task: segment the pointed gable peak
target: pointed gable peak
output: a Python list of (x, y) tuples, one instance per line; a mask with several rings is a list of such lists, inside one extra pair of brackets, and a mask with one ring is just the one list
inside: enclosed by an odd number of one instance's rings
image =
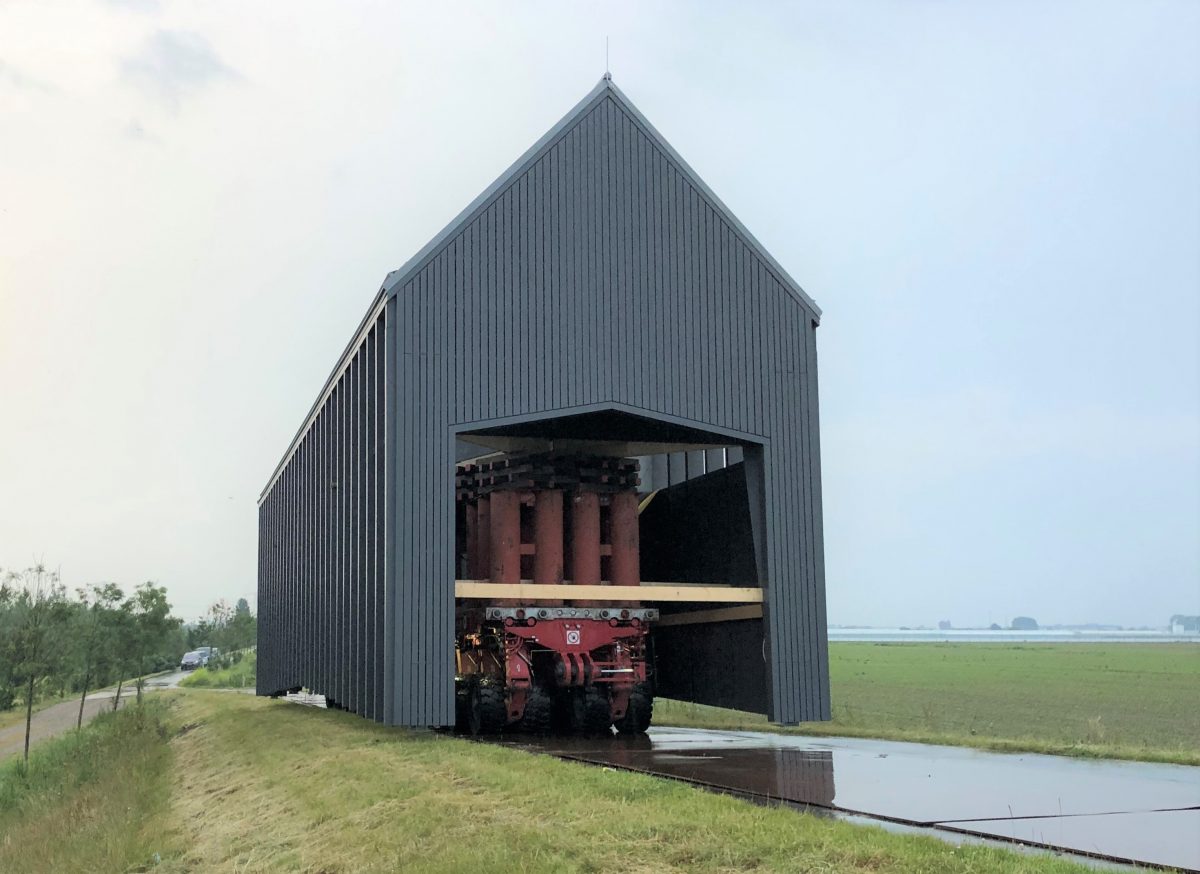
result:
[(611, 72), (606, 71), (597, 84), (545, 134), (473, 201), (431, 241), (401, 267), (387, 275), (380, 293), (386, 296), (392, 295), (483, 210), (589, 114), (602, 100), (611, 99), (686, 178), (697, 191), (729, 225), (788, 291), (810, 310), (815, 320), (819, 321), (822, 312), (815, 302), (783, 268), (637, 108), (612, 79)]

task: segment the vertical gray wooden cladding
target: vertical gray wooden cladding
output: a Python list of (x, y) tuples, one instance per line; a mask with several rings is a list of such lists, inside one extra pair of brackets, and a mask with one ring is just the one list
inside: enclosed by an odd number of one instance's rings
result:
[(306, 685), (367, 716), (401, 725), (447, 725), (453, 722), (454, 451), (457, 432), (611, 407), (734, 435), (738, 443), (761, 446), (765, 532), (766, 628), (772, 719), (785, 722), (829, 718), (815, 349), (816, 309), (615, 88), (605, 82), (381, 291), (376, 322), (348, 357), (261, 501), (260, 689), (266, 693)]
[(303, 688), (324, 692), (331, 700), (372, 719), (383, 720), (383, 599), (385, 564), (383, 528), (386, 401), (384, 391), (386, 317), (381, 313), (366, 332), (350, 360), (260, 503), (258, 689), (262, 695)]

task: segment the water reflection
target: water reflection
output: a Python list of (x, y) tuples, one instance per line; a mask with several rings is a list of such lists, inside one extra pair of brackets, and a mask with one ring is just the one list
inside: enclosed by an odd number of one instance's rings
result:
[(919, 826), (948, 829), (1190, 869), (1200, 869), (1200, 781), (1189, 767), (1131, 762), (1104, 762), (1035, 755), (990, 753), (966, 749), (848, 738), (811, 738), (763, 733), (654, 728), (648, 736), (599, 738), (507, 738), (503, 743), (592, 762), (684, 779), (735, 792), (745, 792), (802, 805), (878, 817)]
[(806, 805), (833, 807), (835, 792), (833, 752), (824, 750), (732, 746), (691, 748), (688, 744), (663, 744), (646, 735), (593, 739), (576, 738), (510, 739), (507, 743), (557, 755), (566, 755), (612, 766), (647, 771)]

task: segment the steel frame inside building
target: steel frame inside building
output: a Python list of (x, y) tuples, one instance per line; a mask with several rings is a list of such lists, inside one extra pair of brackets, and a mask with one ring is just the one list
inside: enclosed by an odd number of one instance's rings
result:
[(390, 725), (446, 726), (454, 723), (454, 620), (456, 599), (489, 596), (485, 581), (465, 579), (456, 544), (456, 463), (498, 451), (574, 447), (642, 461), (641, 566), (663, 618), (652, 634), (658, 695), (763, 712), (780, 724), (830, 718), (815, 334), (821, 311), (607, 77), (402, 269), (391, 272), (260, 496), (258, 694), (271, 695), (303, 687), (324, 694), (331, 703)]

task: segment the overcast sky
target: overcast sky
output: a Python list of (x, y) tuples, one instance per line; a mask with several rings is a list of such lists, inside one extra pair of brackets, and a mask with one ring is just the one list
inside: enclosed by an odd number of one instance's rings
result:
[(181, 615), (196, 617), (215, 599), (255, 596), (257, 495), (386, 273), (404, 262), (588, 91), (604, 71), (607, 34), (614, 80), (823, 308), (820, 353), (829, 621), (840, 624), (981, 624), (1030, 613), (1041, 621), (1163, 625), (1173, 612), (1200, 612), (1200, 2), (1076, 2), (744, 4), (574, 3), (395, 4), (0, 1), (0, 567), (58, 564), (67, 583), (161, 581)]

